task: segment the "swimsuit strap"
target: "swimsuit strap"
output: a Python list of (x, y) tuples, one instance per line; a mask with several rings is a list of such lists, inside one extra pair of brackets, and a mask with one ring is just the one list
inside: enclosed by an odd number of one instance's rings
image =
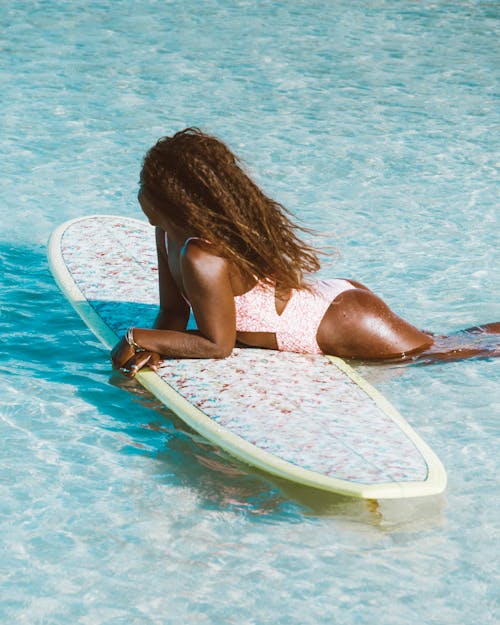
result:
[[(185, 241), (182, 247), (183, 248), (192, 240), (199, 240), (204, 242), (210, 245), (212, 245), (212, 243), (206, 239), (200, 237), (196, 237), (195, 236), (191, 237), (188, 237)], [(165, 233), (165, 246), (167, 254), (168, 254), (168, 236), (166, 231)]]
[(199, 237), (193, 236), (186, 239), (182, 247), (184, 248), (191, 240), (197, 240), (202, 241), (207, 244), (212, 245), (212, 243), (206, 239)]

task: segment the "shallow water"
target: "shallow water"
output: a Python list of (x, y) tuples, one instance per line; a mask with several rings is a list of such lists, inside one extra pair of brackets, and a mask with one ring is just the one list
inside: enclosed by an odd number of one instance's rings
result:
[(95, 212), (140, 216), (135, 199), (141, 156), (155, 139), (187, 125), (197, 125), (223, 137), (244, 159), (257, 181), (340, 252), (323, 274), (349, 276), (366, 283), (415, 324), (440, 333), (499, 319), (498, 98), (498, 4), (486, 2), (351, 2), (191, 1), (44, 2), (8, 0), (2, 4), (1, 125), (0, 325), (1, 431), (1, 619), (4, 623), (161, 624), (165, 623), (410, 624), (494, 624), (498, 617), (498, 473), (499, 361), (489, 359), (427, 367), (361, 367), (362, 372), (393, 402), (442, 459), (450, 480), (444, 497), (372, 505), (291, 486), (233, 462), (190, 431), (145, 392), (111, 372), (107, 355), (67, 305), (48, 272), (44, 246), (51, 231), (65, 219)]

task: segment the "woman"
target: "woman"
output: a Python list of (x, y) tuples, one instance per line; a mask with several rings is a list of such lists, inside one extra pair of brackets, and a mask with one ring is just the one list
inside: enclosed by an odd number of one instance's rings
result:
[[(285, 208), (266, 196), (240, 167), (238, 160), (222, 141), (193, 127), (158, 141), (145, 157), (140, 179), (139, 202), (150, 223), (155, 226), (159, 271), (160, 310), (153, 329), (132, 328), (112, 351), (113, 365), (131, 377), (145, 365), (156, 368), (161, 358), (223, 358), (230, 354), (236, 342), (249, 346), (309, 353), (325, 353), (351, 359), (390, 361), (421, 360), (454, 360), (467, 357), (499, 355), (500, 323), (469, 329), (453, 337), (437, 337), (419, 330), (393, 313), (383, 301), (363, 285), (352, 280), (307, 281), (306, 276), (321, 267), (316, 252), (297, 237), (298, 227), (292, 223)], [(191, 307), (197, 323), (197, 332), (185, 331)], [(485, 347), (477, 337), (485, 334), (499, 334)]]

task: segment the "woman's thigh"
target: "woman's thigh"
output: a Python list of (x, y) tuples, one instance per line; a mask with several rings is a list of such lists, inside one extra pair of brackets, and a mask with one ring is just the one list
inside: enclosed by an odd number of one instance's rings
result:
[(335, 299), (328, 309), (319, 327), (317, 335), (318, 345), (323, 352), (347, 358), (370, 359), (386, 359), (414, 353), (427, 348), (433, 344), (432, 336), (422, 332), (398, 316), (377, 296), (366, 288), (357, 288), (344, 292)]

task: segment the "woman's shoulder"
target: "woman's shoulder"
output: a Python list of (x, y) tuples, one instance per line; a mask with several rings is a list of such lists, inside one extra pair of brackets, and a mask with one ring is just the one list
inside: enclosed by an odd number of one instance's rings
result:
[(215, 269), (226, 270), (230, 267), (228, 259), (218, 253), (215, 245), (208, 240), (198, 237), (189, 237), (184, 243), (181, 249), (180, 258), (182, 268), (194, 268), (198, 271), (212, 271)]

